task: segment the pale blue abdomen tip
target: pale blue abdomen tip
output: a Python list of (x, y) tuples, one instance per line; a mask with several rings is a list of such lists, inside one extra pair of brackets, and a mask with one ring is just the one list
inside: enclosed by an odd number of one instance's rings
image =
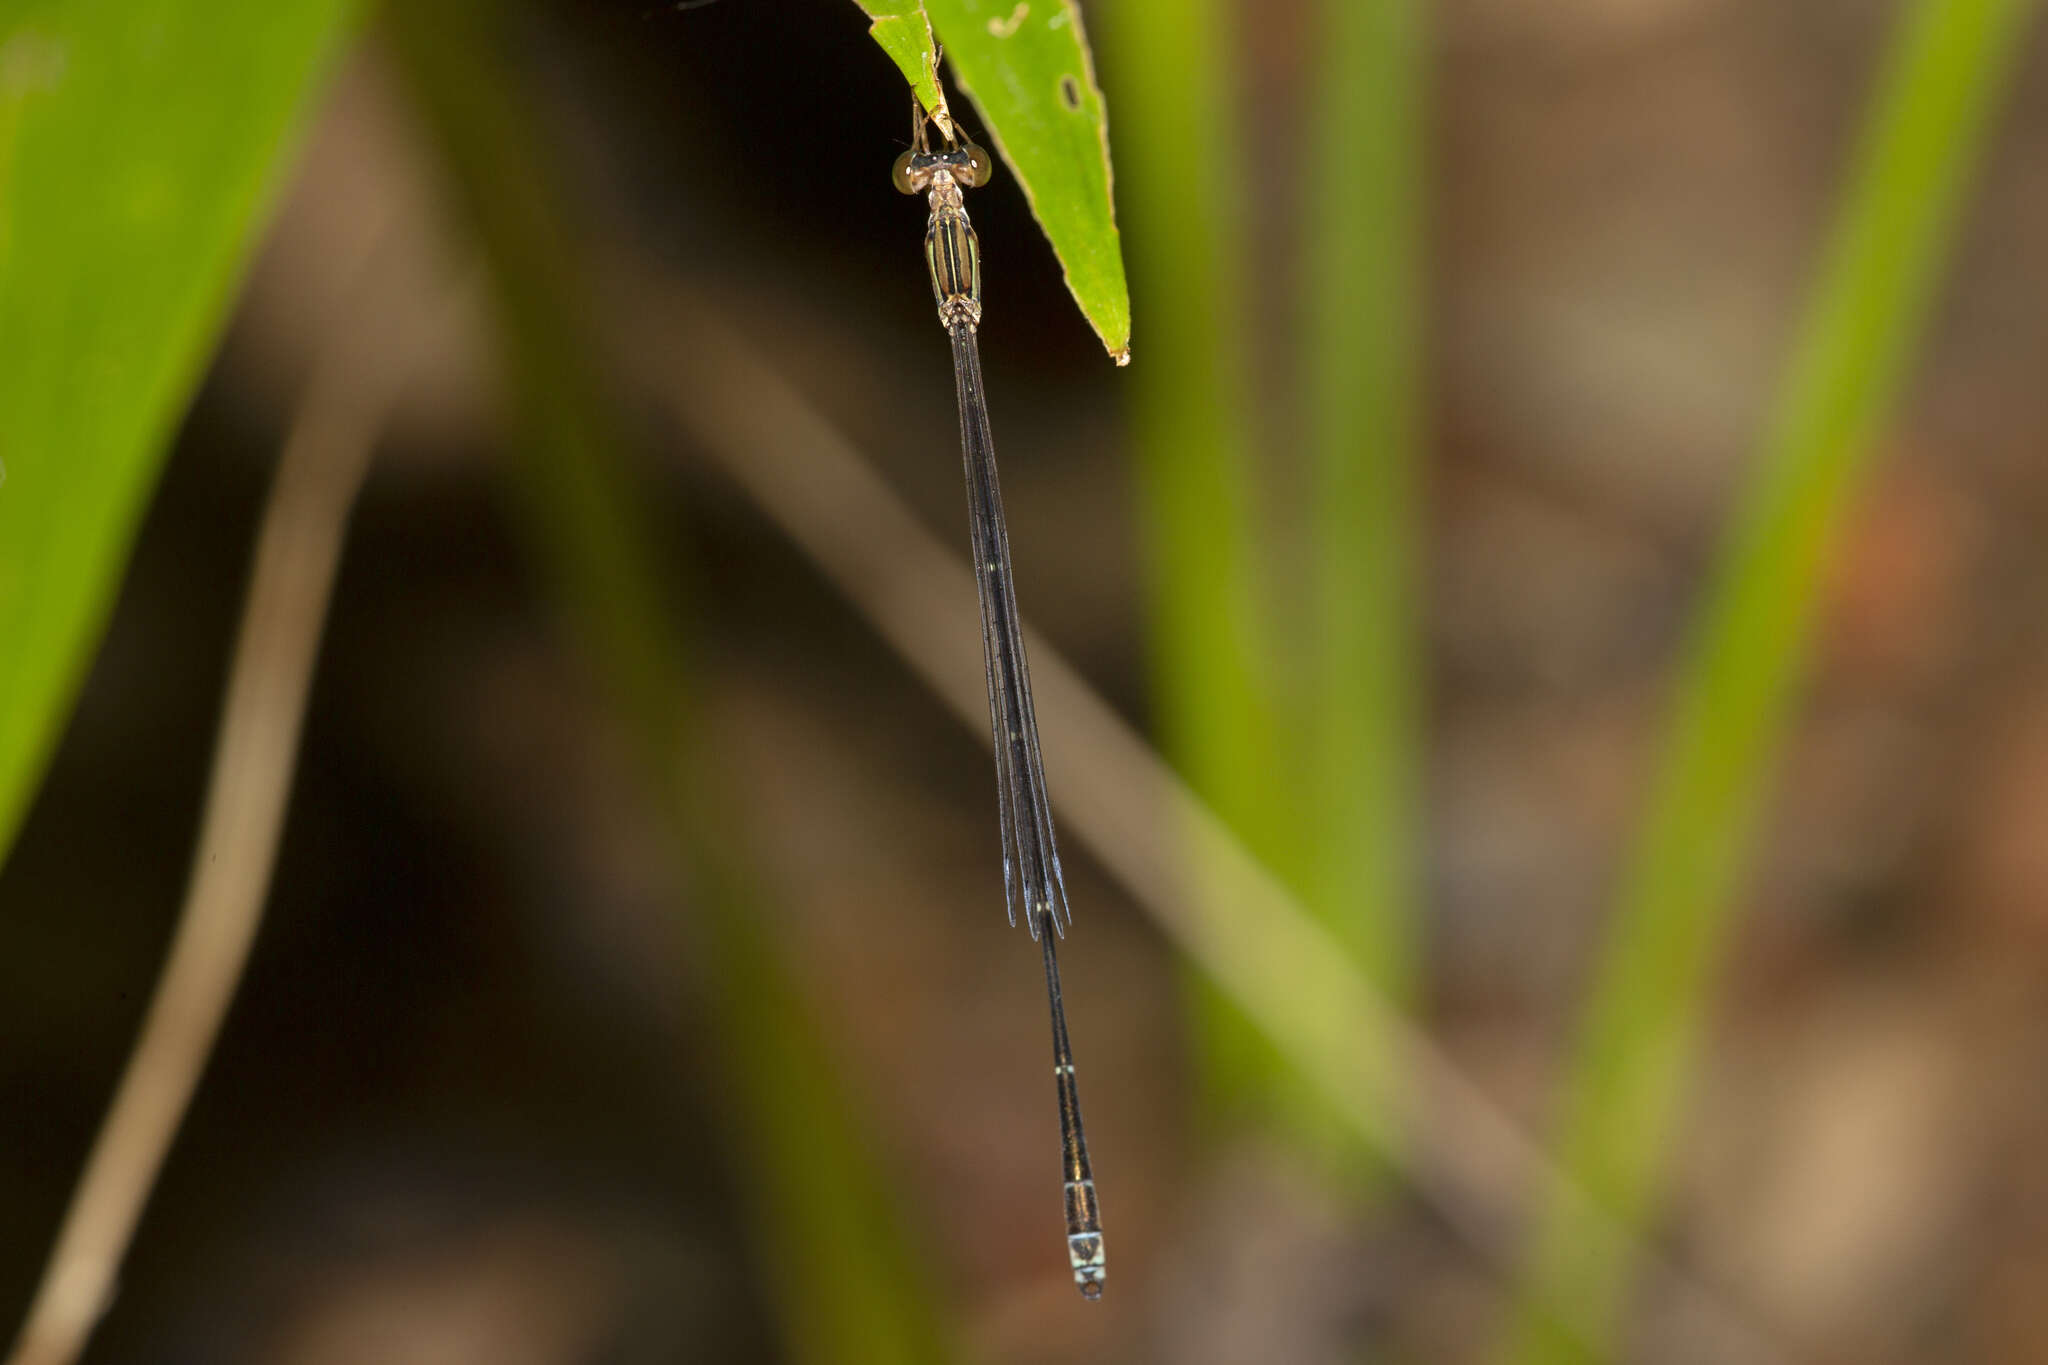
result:
[(1106, 1276), (1106, 1268), (1102, 1235), (1099, 1231), (1069, 1235), (1070, 1258), (1077, 1285), (1085, 1298), (1094, 1299), (1100, 1296)]

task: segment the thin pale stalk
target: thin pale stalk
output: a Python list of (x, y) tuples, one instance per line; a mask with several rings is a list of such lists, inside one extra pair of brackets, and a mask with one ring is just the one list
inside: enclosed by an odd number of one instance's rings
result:
[[(1362, 1152), (1387, 1160), (1486, 1258), (1505, 1268), (1520, 1248), (1514, 1196), (1530, 1189), (1569, 1213), (1576, 1236), (1641, 1270), (1686, 1311), (1710, 1357), (1725, 1365), (1767, 1365), (1788, 1357), (1705, 1288), (1630, 1236), (1580, 1193), (1442, 1051), (1373, 988), (1332, 936), (1047, 641), (1027, 625), (1054, 797), (1067, 826), (1125, 888), (1167, 939), (1250, 1019), (1309, 1084)], [(629, 293), (636, 322), (621, 353), (691, 437), (690, 448), (708, 455), (793, 539), (972, 732), (987, 736), (984, 679), (971, 650), (979, 628), (970, 569), (921, 526), (856, 448), (732, 332), (699, 320), (706, 310), (694, 293), (659, 291), (640, 278)], [(1557, 1305), (1563, 1320), (1594, 1330), (1569, 1302)], [(1193, 895), (1196, 878), (1210, 878), (1209, 895)]]
[(9, 1361), (11, 1365), (69, 1365), (79, 1357), (108, 1302), (140, 1217), (215, 1044), (262, 920), (294, 775), (307, 699), (351, 511), (375, 443), (425, 326), (423, 316), (395, 326), (397, 291), (374, 277), (326, 343), (292, 424), (259, 526), (250, 585), (241, 618), (189, 881), (167, 958), (137, 1042), (97, 1137)]

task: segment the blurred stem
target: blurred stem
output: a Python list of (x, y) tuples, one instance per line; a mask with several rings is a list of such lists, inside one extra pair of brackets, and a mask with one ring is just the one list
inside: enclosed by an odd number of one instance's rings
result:
[(387, 6), (383, 16), (415, 98), (450, 167), (499, 291), (520, 437), (511, 443), (511, 475), (534, 549), (610, 696), (686, 868), (706, 957), (696, 972), (709, 1003), (708, 1033), (719, 1045), (720, 1112), (738, 1116), (726, 1145), (749, 1194), (760, 1262), (776, 1296), (791, 1357), (808, 1362), (938, 1361), (949, 1357), (923, 1292), (926, 1267), (909, 1256), (887, 1185), (870, 1163), (818, 1032), (765, 927), (772, 922), (738, 866), (729, 792), (699, 745), (667, 577), (638, 518), (592, 357), (601, 353), (584, 262), (540, 152), (541, 143), (515, 84), (503, 9), (484, 0), (406, 0)]
[[(1235, 45), (1227, 0), (1122, 0), (1099, 13), (1114, 100), (1119, 194), (1133, 282), (1140, 358), (1130, 372), (1139, 500), (1144, 528), (1154, 706), (1164, 748), (1187, 780), (1265, 862), (1293, 872), (1301, 867), (1300, 834), (1269, 671), (1272, 658), (1258, 547), (1244, 300), (1240, 141), (1235, 110)], [(1210, 1099), (1224, 1114), (1262, 1112), (1279, 1068), (1275, 1054), (1215, 990), (1190, 977)]]
[[(1834, 533), (1897, 397), (2030, 6), (2027, 0), (1915, 0), (1903, 12), (1858, 147), (1828, 248), (1750, 485), (1737, 506), (1678, 685), (1664, 755), (1584, 1016), (1565, 1092), (1559, 1155), (1566, 1170), (1627, 1228), (1641, 1229), (1654, 1211), (1660, 1172), (1701, 1027), (1707, 994), (1732, 924), (1757, 815), (1801, 680), (1809, 629)], [(1613, 1358), (1612, 1336), (1628, 1286), (1624, 1269), (1605, 1248), (1581, 1244), (1554, 1203), (1541, 1206), (1506, 1343), (1506, 1358), (1522, 1362), (1575, 1362)], [(1553, 1305), (1574, 1304), (1606, 1332), (1577, 1337), (1553, 1316)]]
[(1324, 0), (1319, 9), (1311, 190), (1304, 217), (1307, 244), (1302, 307), (1309, 345), (1307, 410), (1314, 496), (1314, 704), (1304, 751), (1315, 772), (1312, 871), (1305, 898), (1374, 985), (1398, 1005), (1413, 1001), (1417, 977), (1417, 906), (1419, 660), (1413, 607), (1419, 507), (1426, 53), (1425, 0)]

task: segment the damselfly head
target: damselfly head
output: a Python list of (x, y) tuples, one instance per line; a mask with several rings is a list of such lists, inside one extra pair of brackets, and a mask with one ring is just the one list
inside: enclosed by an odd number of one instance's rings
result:
[[(913, 120), (912, 146), (898, 157), (894, 164), (892, 178), (899, 192), (909, 195), (925, 192), (943, 173), (962, 189), (971, 189), (987, 183), (993, 175), (993, 164), (987, 152), (969, 139), (952, 137), (947, 130), (950, 125), (934, 122), (913, 94), (911, 103)], [(938, 130), (943, 145), (935, 146), (931, 133)]]
[(984, 149), (970, 141), (963, 141), (940, 150), (930, 150), (914, 147), (900, 155), (894, 164), (892, 178), (899, 192), (909, 195), (924, 192), (942, 170), (963, 189), (974, 188), (987, 183), (993, 172), (992, 160)]

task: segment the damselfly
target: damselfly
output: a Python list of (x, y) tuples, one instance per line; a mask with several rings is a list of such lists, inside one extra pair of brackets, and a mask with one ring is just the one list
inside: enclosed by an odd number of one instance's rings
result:
[(1028, 930), (1041, 945), (1050, 1008), (1061, 1127), (1066, 1219), (1070, 1260), (1082, 1296), (1099, 1298), (1106, 1273), (1102, 1236), (1063, 1005), (1055, 943), (1071, 920), (1048, 799), (976, 338), (982, 311), (979, 242), (964, 207), (963, 190), (985, 184), (993, 171), (988, 154), (974, 143), (942, 134), (944, 146), (931, 143), (931, 122), (913, 99), (913, 146), (894, 163), (894, 184), (905, 194), (925, 193), (930, 211), (924, 247), (940, 317), (952, 344), (996, 765), (1007, 906), (1013, 927), (1021, 898)]

